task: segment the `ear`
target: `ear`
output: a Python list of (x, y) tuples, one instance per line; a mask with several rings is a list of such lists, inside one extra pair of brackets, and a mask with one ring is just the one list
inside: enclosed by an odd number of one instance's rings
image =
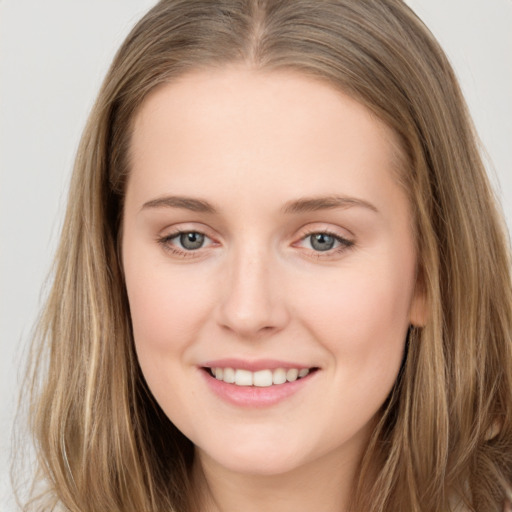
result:
[(427, 297), (425, 283), (422, 270), (420, 268), (417, 274), (415, 286), (409, 314), (409, 323), (415, 327), (425, 327), (429, 314), (428, 302)]

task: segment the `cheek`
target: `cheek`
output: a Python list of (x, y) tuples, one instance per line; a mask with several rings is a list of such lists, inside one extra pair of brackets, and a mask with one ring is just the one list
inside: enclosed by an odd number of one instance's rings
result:
[(194, 391), (188, 388), (183, 378), (183, 368), (187, 366), (189, 349), (193, 344), (204, 321), (209, 315), (211, 300), (208, 300), (208, 290), (201, 287), (201, 281), (192, 281), (185, 271), (171, 271), (169, 266), (149, 263), (152, 259), (148, 258), (145, 263), (138, 265), (134, 259), (125, 261), (126, 283), (131, 315), (136, 354), (144, 377), (156, 399), (166, 412), (173, 411), (173, 419), (177, 412), (186, 410), (183, 398), (191, 399)]
[(376, 354), (385, 359), (400, 359), (409, 323), (409, 312), (414, 286), (414, 262), (413, 258), (400, 260), (390, 257), (335, 271), (321, 282), (323, 286), (308, 286), (293, 292), (294, 296), (299, 298), (298, 304), (308, 328), (343, 365), (348, 361), (362, 360), (379, 364)]
[(208, 317), (213, 302), (208, 289), (204, 284), (209, 282), (208, 279), (191, 279), (186, 270), (174, 269), (162, 263), (148, 264), (148, 259), (137, 264), (137, 260), (129, 260), (125, 262), (126, 283), (136, 347), (140, 358), (144, 358), (146, 352), (155, 355), (162, 355), (167, 352), (175, 352), (185, 348), (194, 338), (204, 318)]

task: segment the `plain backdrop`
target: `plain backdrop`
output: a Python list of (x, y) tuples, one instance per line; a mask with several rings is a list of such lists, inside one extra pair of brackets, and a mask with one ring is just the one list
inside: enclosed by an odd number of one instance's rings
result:
[[(114, 53), (131, 27), (156, 0), (0, 0), (0, 363), (0, 511), (15, 511), (9, 487), (8, 468), (11, 429), (24, 352), (44, 295), (42, 289), (58, 239), (72, 163), (81, 132), (99, 86)], [(455, 68), (486, 151), (489, 173), (501, 199), (509, 227), (512, 219), (512, 0), (408, 0), (411, 5), (439, 39)]]

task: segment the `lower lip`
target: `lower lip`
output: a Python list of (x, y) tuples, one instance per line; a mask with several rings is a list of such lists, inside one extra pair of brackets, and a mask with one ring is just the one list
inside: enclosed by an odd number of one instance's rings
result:
[(292, 382), (287, 382), (282, 384), (265, 387), (249, 386), (239, 386), (216, 379), (203, 369), (200, 370), (209, 388), (219, 397), (225, 401), (234, 405), (242, 407), (268, 407), (283, 401), (297, 393), (309, 383), (317, 372), (313, 372), (304, 377)]

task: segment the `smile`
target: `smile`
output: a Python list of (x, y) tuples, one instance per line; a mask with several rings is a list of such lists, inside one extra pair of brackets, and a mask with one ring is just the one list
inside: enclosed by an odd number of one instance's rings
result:
[(247, 360), (235, 358), (227, 358), (208, 361), (204, 361), (198, 368), (208, 388), (222, 401), (237, 407), (252, 408), (262, 408), (276, 405), (284, 401), (293, 400), (292, 397), (306, 389), (311, 389), (321, 368), (317, 366), (307, 366), (302, 363), (272, 359)]
[(305, 377), (317, 368), (288, 368), (264, 369), (257, 371), (252, 371), (244, 369), (237, 369), (229, 367), (214, 367), (205, 369), (211, 376), (220, 381), (242, 387), (265, 387), (276, 386), (295, 381)]

